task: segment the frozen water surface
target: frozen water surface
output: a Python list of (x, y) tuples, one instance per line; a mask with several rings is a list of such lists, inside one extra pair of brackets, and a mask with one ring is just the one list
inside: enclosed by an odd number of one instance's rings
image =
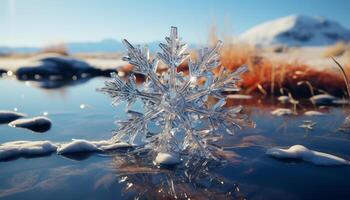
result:
[[(0, 199), (133, 199), (138, 196), (147, 199), (163, 198), (167, 195), (183, 198), (182, 193), (202, 200), (211, 195), (212, 199), (221, 199), (228, 196), (237, 199), (280, 199), (281, 195), (285, 199), (348, 199), (350, 195), (348, 188), (350, 184), (350, 166), (327, 167), (316, 165), (294, 159), (280, 160), (272, 158), (265, 154), (268, 149), (274, 147), (289, 147), (299, 143), (311, 150), (328, 153), (350, 161), (350, 133), (348, 129), (336, 130), (343, 126), (344, 120), (348, 114), (343, 107), (330, 107), (319, 111), (326, 114), (322, 117), (311, 117), (303, 115), (306, 110), (299, 110), (297, 115), (289, 115), (282, 117), (274, 116), (270, 112), (281, 106), (261, 105), (254, 97), (250, 99), (238, 100), (233, 98), (232, 102), (249, 102), (245, 107), (252, 120), (256, 122), (256, 129), (247, 129), (227, 138), (219, 144), (225, 148), (217, 153), (217, 157), (227, 160), (226, 164), (220, 165), (199, 161), (185, 169), (180, 165), (167, 168), (160, 168), (147, 160), (147, 152), (137, 155), (125, 153), (128, 149), (122, 149), (105, 154), (97, 153), (80, 153), (72, 155), (40, 154), (40, 149), (36, 150), (40, 155), (26, 156), (3, 160), (0, 164)], [(71, 142), (75, 137), (89, 141), (106, 141), (111, 137), (115, 118), (127, 118), (122, 105), (112, 109), (109, 99), (94, 90), (102, 85), (105, 79), (101, 78), (92, 79), (83, 84), (48, 90), (37, 88), (30, 84), (7, 78), (0, 78), (0, 90), (4, 95), (0, 95), (0, 110), (16, 110), (31, 117), (45, 114), (52, 122), (52, 129), (40, 134), (33, 134), (24, 129), (17, 129), (4, 124), (0, 124), (0, 143), (19, 141), (49, 141), (54, 144)], [(306, 119), (317, 123), (311, 132), (299, 127)], [(107, 143), (94, 143), (100, 147), (108, 147)], [(50, 142), (45, 148), (56, 148)], [(90, 105), (85, 109), (80, 108), (81, 104)], [(190, 182), (186, 174), (192, 178)], [(136, 110), (140, 104), (135, 104)], [(294, 109), (286, 105), (285, 108)]]

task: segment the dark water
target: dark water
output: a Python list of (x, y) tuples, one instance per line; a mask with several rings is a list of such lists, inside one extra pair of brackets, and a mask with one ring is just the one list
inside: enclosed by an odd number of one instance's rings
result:
[[(228, 153), (231, 157), (226, 165), (211, 169), (211, 173), (223, 179), (226, 184), (213, 186), (206, 183), (198, 183), (201, 187), (191, 188), (192, 199), (206, 199), (210, 193), (227, 192), (225, 187), (232, 191), (234, 197), (252, 199), (350, 199), (350, 167), (322, 167), (299, 161), (282, 161), (273, 159), (265, 155), (266, 149), (275, 146), (290, 146), (296, 144), (301, 144), (311, 149), (333, 154), (350, 160), (350, 134), (335, 131), (343, 123), (345, 114), (342, 108), (331, 108), (326, 117), (275, 117), (269, 114), (272, 108), (260, 108), (249, 106), (248, 111), (257, 125), (256, 129), (243, 131), (236, 137), (226, 140), (224, 144)], [(114, 155), (91, 154), (76, 158), (69, 158), (53, 154), (45, 157), (29, 158), (21, 158), (0, 163), (0, 199), (132, 199), (140, 195), (142, 199), (164, 198), (161, 195), (164, 182), (171, 180), (177, 180), (181, 173), (181, 169), (159, 169), (143, 162), (141, 158), (126, 155), (122, 152)], [(104, 79), (93, 79), (83, 84), (61, 89), (49, 90), (40, 89), (15, 80), (1, 78), (0, 83), (0, 110), (12, 110), (16, 108), (21, 112), (34, 116), (41, 115), (46, 111), (53, 124), (52, 128), (46, 133), (34, 133), (24, 129), (11, 128), (5, 124), (0, 125), (0, 143), (17, 140), (37, 140), (68, 141), (74, 138), (93, 140), (108, 139), (114, 127), (114, 117), (124, 117), (123, 105), (117, 108), (112, 108), (109, 100), (106, 96), (95, 91), (96, 87), (102, 87)], [(314, 130), (308, 132), (298, 126), (306, 119), (311, 119), (317, 123)], [(175, 181), (175, 188), (180, 192), (188, 191), (186, 183)], [(218, 194), (215, 199), (228, 198)], [(80, 109), (81, 104), (87, 105), (85, 109)], [(235, 188), (225, 185), (231, 183)], [(188, 173), (195, 173), (195, 170)]]

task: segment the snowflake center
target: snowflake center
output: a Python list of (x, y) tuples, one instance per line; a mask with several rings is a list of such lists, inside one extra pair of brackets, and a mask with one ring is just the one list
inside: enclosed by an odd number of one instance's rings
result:
[(161, 107), (166, 111), (172, 113), (181, 112), (184, 108), (185, 102), (184, 98), (181, 94), (174, 92), (167, 92), (162, 96)]

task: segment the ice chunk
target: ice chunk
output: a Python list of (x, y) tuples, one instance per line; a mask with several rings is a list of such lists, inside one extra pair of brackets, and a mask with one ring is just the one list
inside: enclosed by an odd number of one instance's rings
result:
[(155, 161), (157, 164), (166, 165), (175, 165), (180, 163), (180, 161), (179, 156), (169, 153), (165, 153), (159, 152), (156, 157), (155, 160)]
[(274, 110), (270, 113), (273, 115), (281, 116), (288, 115), (292, 115), (293, 113), (294, 112), (290, 109), (286, 108), (279, 108)]
[(346, 160), (342, 158), (329, 154), (321, 152), (310, 150), (307, 148), (301, 145), (294, 145), (288, 149), (274, 148), (268, 149), (266, 153), (268, 155), (278, 159), (299, 159), (312, 163), (316, 165), (330, 166), (335, 165), (350, 165), (349, 161)]
[(26, 116), (25, 114), (17, 112), (11, 111), (0, 111), (0, 124), (7, 123), (9, 123), (10, 122)]
[(49, 141), (13, 141), (15, 142), (10, 142), (4, 143), (0, 145), (0, 160), (19, 157), (24, 156), (33, 156), (44, 155), (49, 154), (56, 151), (57, 147), (57, 145)]
[(13, 127), (17, 127), (24, 128), (31, 130), (35, 132), (44, 132), (50, 129), (51, 127), (51, 120), (46, 117), (34, 117), (32, 118), (18, 119), (9, 123), (9, 126)]
[(304, 115), (309, 116), (321, 116), (326, 115), (324, 113), (317, 111), (306, 111), (304, 114)]

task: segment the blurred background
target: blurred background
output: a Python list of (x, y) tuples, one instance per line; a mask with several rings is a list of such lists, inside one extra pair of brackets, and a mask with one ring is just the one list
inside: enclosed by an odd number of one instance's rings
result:
[[(17, 75), (17, 79), (41, 81), (45, 80), (76, 79), (93, 76), (107, 75), (112, 71), (117, 70), (121, 76), (130, 72), (132, 67), (120, 60), (124, 49), (120, 39), (126, 38), (133, 44), (147, 44), (152, 54), (158, 50), (158, 45), (169, 32), (171, 26), (177, 26), (183, 41), (189, 44), (189, 50), (195, 58), (194, 49), (213, 44), (219, 39), (225, 42), (220, 55), (222, 64), (229, 69), (234, 69), (243, 64), (249, 64), (250, 71), (242, 85), (246, 93), (255, 92), (266, 94), (275, 94), (282, 86), (292, 91), (298, 90), (298, 95), (306, 95), (307, 89), (296, 88), (298, 82), (307, 77), (311, 84), (318, 88), (338, 96), (344, 95), (345, 84), (335, 67), (331, 57), (336, 58), (348, 72), (349, 60), (350, 23), (349, 18), (350, 3), (346, 0), (318, 1), (287, 0), (287, 1), (270, 0), (259, 2), (249, 0), (241, 1), (201, 1), (197, 0), (163, 1), (156, 0), (142, 1), (119, 1), (111, 0), (101, 1), (93, 0), (88, 2), (81, 0), (72, 1), (66, 0), (56, 1), (34, 0), (0, 0), (0, 68), (4, 75)], [(333, 87), (329, 88), (324, 79), (314, 78), (319, 76), (331, 77)], [(93, 68), (77, 73), (76, 64)], [(181, 69), (186, 71), (186, 62)]]

